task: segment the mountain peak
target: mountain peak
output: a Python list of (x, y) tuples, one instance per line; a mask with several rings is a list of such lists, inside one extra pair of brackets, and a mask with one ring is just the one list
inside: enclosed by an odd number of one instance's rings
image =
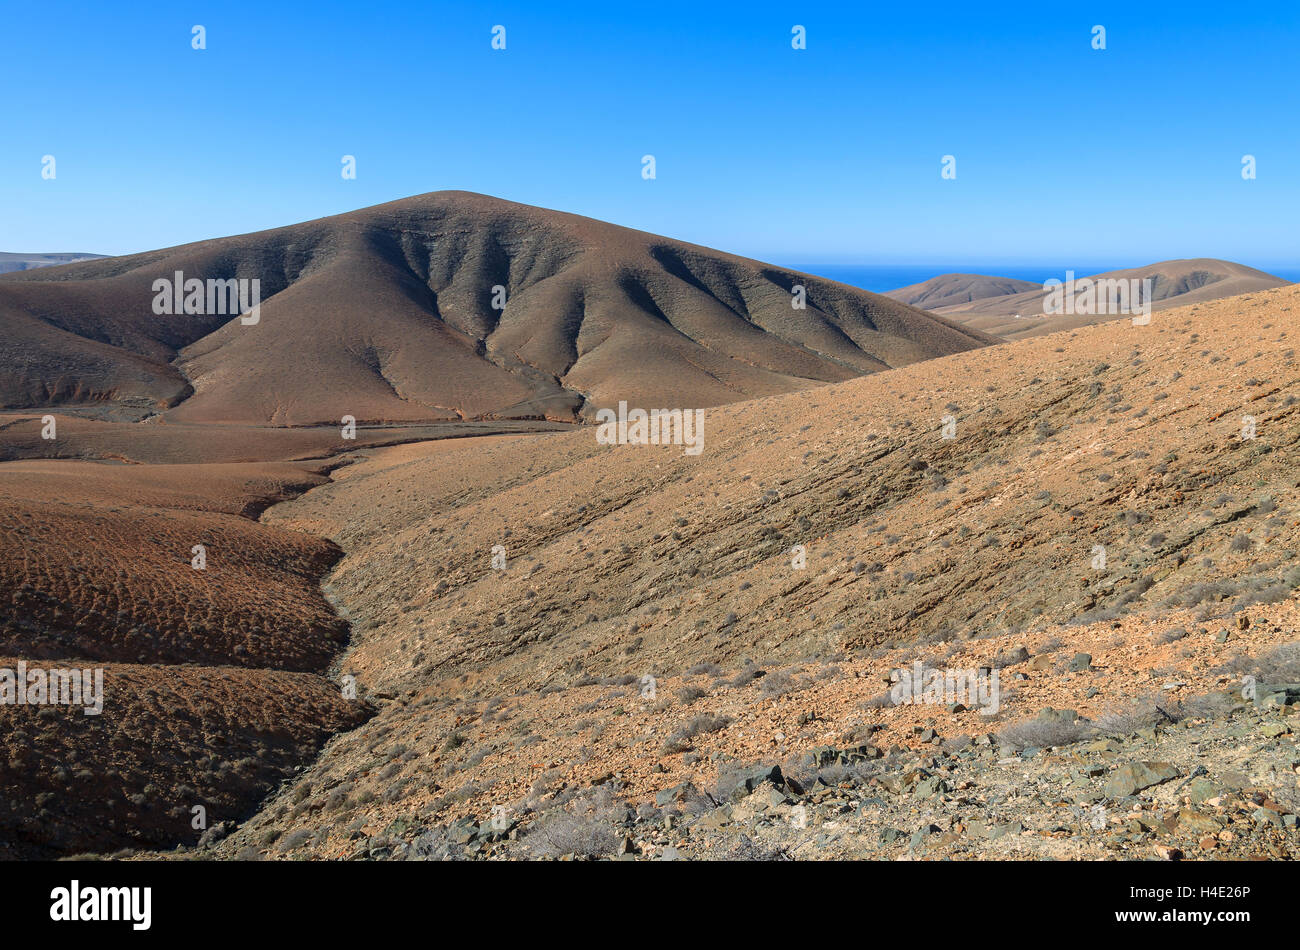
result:
[[(0, 281), (0, 323), (24, 355), (0, 376), (0, 399), (9, 407), (97, 404), (114, 410), (160, 412), (177, 421), (294, 424), (335, 422), (345, 414), (363, 421), (425, 421), (500, 417), (579, 420), (624, 400), (642, 407), (701, 407), (796, 390), (990, 344), (994, 338), (893, 300), (812, 276), (600, 221), (467, 192), (442, 190), (282, 228), (6, 277)], [(260, 303), (255, 324), (236, 308), (211, 308), (211, 282), (244, 281)], [(207, 289), (190, 298), (201, 312), (183, 312), (176, 274)], [(157, 286), (164, 286), (164, 313), (156, 313)]]

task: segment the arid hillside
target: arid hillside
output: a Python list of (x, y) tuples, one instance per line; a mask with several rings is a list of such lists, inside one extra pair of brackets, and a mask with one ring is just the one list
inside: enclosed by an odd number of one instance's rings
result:
[[(4, 542), (0, 547), (0, 589), (10, 593), (0, 636), (0, 653), (44, 659), (75, 657), (93, 661), (251, 666), (302, 671), (322, 671), (347, 634), (319, 593), (316, 580), (337, 558), (337, 548), (321, 539), (262, 525), (253, 519), (262, 508), (324, 480), (319, 473), (294, 465), (141, 466), (61, 461), (15, 461), (0, 466), (0, 513)], [(193, 569), (194, 545), (204, 546), (205, 569)]]
[[(1295, 856), (1297, 661), (1300, 560), (1300, 372), (1293, 347), (1300, 288), (1286, 287), (1159, 313), (1144, 327), (1121, 321), (964, 352), (815, 389), (704, 409), (698, 456), (679, 445), (601, 444), (597, 427), (531, 433), (501, 421), (461, 428), (435, 424), (362, 428), (352, 443), (334, 429), (111, 421), (58, 413), (58, 438), (42, 440), (40, 412), (1, 418), (0, 578), (5, 603), (0, 666), (103, 667), (105, 710), (4, 705), (1, 836), (11, 857), (123, 850), (207, 857), (891, 857)], [(887, 699), (891, 669), (919, 663), (1004, 674), (998, 709), (990, 717), (964, 703), (899, 704)], [(195, 806), (205, 808), (208, 833), (191, 825)], [(345, 699), (342, 677), (355, 676), (360, 695)]]
[[(544, 686), (577, 654), (587, 672), (623, 673), (625, 641), (636, 640), (638, 662), (736, 661), (748, 654), (795, 655), (801, 650), (953, 636), (956, 632), (1051, 623), (1202, 592), (1235, 566), (1258, 567), (1261, 547), (1283, 558), (1290, 522), (1279, 514), (1295, 486), (1289, 454), (1300, 436), (1299, 373), (1289, 338), (1295, 290), (1281, 290), (1162, 315), (1147, 327), (1118, 323), (935, 361), (809, 393), (753, 402), (704, 414), (704, 453), (694, 458), (675, 446), (601, 446), (591, 430), (555, 436), (528, 436), (483, 450), (471, 442), (443, 444), (427, 459), (357, 468), (346, 478), (271, 511), (270, 519), (325, 532), (348, 552), (330, 581), (366, 632), (349, 658), (385, 691), (428, 676), (503, 675), (508, 685)], [(809, 568), (792, 571), (790, 550), (804, 545)], [(1090, 569), (1095, 544), (1108, 548), (1106, 570)], [(493, 546), (506, 548), (507, 571), (491, 570)], [(1253, 418), (1255, 438), (1241, 438), (1246, 416)], [(1242, 552), (1229, 547), (1239, 533), (1251, 542)]]
[[(1150, 300), (1152, 311), (1161, 311), (1286, 286), (1288, 282), (1265, 272), (1229, 261), (1209, 259), (1167, 261), (1147, 266), (1088, 275), (1075, 274), (1076, 281), (1138, 281), (1134, 302)], [(976, 328), (1004, 339), (1022, 339), (1119, 319), (1130, 320), (1130, 314), (1094, 312), (1067, 312), (1044, 314), (1047, 293), (1040, 284), (1015, 292), (995, 294), (988, 292), (994, 288), (985, 277), (981, 297), (965, 301), (936, 299), (930, 309), (972, 328)], [(965, 275), (946, 275), (933, 279), (940, 289), (947, 286), (949, 278), (959, 278)], [(917, 294), (894, 290), (888, 295), (904, 301)], [(1143, 280), (1149, 280), (1149, 297), (1141, 289)], [(1056, 278), (1065, 282), (1067, 274), (1061, 273)]]
[[(125, 419), (160, 413), (174, 423), (334, 424), (347, 414), (362, 422), (423, 422), (494, 417), (576, 420), (625, 398), (641, 406), (703, 407), (800, 389), (986, 345), (994, 339), (930, 314), (855, 288), (599, 221), (462, 192), (438, 192), (270, 231), (127, 256), (6, 275), (0, 279), (0, 331), (6, 339), (6, 362), (0, 370), (0, 408), (95, 407)], [(202, 281), (192, 300), (185, 295), (190, 280)], [(170, 281), (171, 292), (155, 290), (157, 280)]]
[[(770, 807), (830, 802), (863, 817), (874, 793), (893, 822), (936, 816), (919, 834), (974, 856), (992, 852), (961, 839), (971, 821), (1043, 821), (1001, 853), (1035, 853), (1062, 836), (1058, 782), (1076, 783), (1064, 802), (1101, 804), (1123, 838), (1087, 848), (1166, 847), (1169, 804), (1141, 791), (1178, 775), (1192, 781), (1198, 741), (1227, 794), (1202, 797), (1184, 826), (1225, 832), (1198, 847), (1277, 856), (1295, 849), (1278, 838), (1300, 802), (1276, 770), (1290, 774), (1286, 695), (1263, 717), (1238, 701), (1222, 724), (1192, 699), (1231, 686), (1240, 672), (1288, 676), (1296, 667), (1264, 655), (1297, 639), (1294, 590), (1300, 582), (1298, 288), (1290, 287), (1159, 313), (1149, 326), (1111, 323), (961, 354), (839, 384), (705, 412), (703, 454), (687, 456), (679, 446), (598, 445), (592, 431), (358, 451), (331, 483), (269, 511), (270, 523), (328, 535), (346, 551), (325, 588), (355, 626), (342, 666), (381, 709), (374, 720), (329, 744), (318, 763), (220, 848), (225, 855), (414, 856), (436, 853), (611, 854), (626, 827), (632, 852), (655, 855), (667, 846), (706, 857), (710, 835), (738, 820), (729, 804), (683, 805), (683, 788), (713, 789), (725, 773), (808, 757), (851, 763), (889, 753), (883, 772), (803, 775), (800, 787), (753, 777)], [(955, 705), (893, 707), (880, 699), (892, 667), (927, 655), (949, 665), (1005, 669), (1004, 704), (993, 721)], [(1068, 757), (1028, 758), (1101, 732), (1073, 780)], [(896, 856), (916, 827), (890, 838), (868, 820), (859, 844)], [(571, 814), (592, 793), (604, 798), (599, 822)], [(1032, 773), (1037, 805), (1015, 804), (1016, 790)], [(1248, 762), (1240, 738), (1259, 729), (1260, 756)], [(1123, 756), (1178, 758), (1164, 773)], [(578, 821), (554, 848), (535, 835)], [(495, 807), (507, 810), (510, 835), (487, 823)], [(1165, 719), (1208, 731), (1165, 733)], [(1005, 730), (1031, 720), (1030, 739)], [(907, 804), (925, 786), (922, 815)]]

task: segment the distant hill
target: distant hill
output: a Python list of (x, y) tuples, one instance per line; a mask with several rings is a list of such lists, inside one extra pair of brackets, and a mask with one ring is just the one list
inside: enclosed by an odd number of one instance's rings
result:
[(1039, 285), (1029, 281), (983, 275), (953, 273), (941, 275), (922, 282), (888, 292), (884, 295), (909, 305), (933, 311), (948, 307), (959, 308), (963, 305), (986, 298), (1006, 296), (1041, 289)]
[[(699, 407), (792, 391), (988, 345), (996, 338), (884, 297), (824, 279), (578, 216), (462, 192), (438, 192), (265, 232), (0, 277), (0, 326), (8, 354), (0, 373), (0, 407), (101, 404), (151, 407), (178, 421), (304, 424), (354, 416), (361, 422), (499, 417), (587, 418), (603, 406)], [(260, 280), (260, 321), (249, 327), (233, 313), (154, 314), (154, 282), (178, 273), (191, 280)], [(806, 288), (806, 308), (792, 306), (795, 286)]]
[(0, 252), (0, 274), (51, 266), (86, 260), (101, 259), (104, 255), (84, 253), (49, 253), (45, 254), (31, 253)]
[[(1188, 259), (1162, 262), (1143, 267), (1111, 271), (1093, 275), (1076, 274), (1076, 281), (1086, 277), (1092, 280), (1150, 280), (1152, 311), (1159, 311), (1287, 285), (1290, 281), (1237, 263), (1215, 259)], [(1044, 314), (1044, 300), (1047, 294), (1040, 284), (1030, 284), (1027, 288), (995, 295), (989, 293), (965, 302), (937, 297), (929, 310), (951, 318), (967, 326), (1007, 339), (1013, 339), (1080, 327), (1115, 319), (1130, 319), (1126, 314)], [(931, 283), (937, 291), (949, 287), (957, 288), (973, 275), (954, 274), (937, 277), (920, 285), (889, 292), (888, 296), (902, 300), (916, 297), (920, 289)], [(992, 290), (1001, 282), (1007, 285), (1026, 283), (1002, 278), (979, 278), (978, 290)]]

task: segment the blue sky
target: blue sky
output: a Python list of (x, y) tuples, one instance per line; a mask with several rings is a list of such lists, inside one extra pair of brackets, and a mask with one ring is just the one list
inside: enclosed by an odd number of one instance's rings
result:
[[(1178, 257), (1224, 257), (1263, 267), (1300, 265), (1300, 90), (1293, 70), (1300, 44), (1300, 3), (1035, 3), (786, 4), (326, 3), (39, 4), (0, 2), (0, 83), (6, 107), (0, 129), (0, 250), (129, 252), (287, 224), (428, 191), (460, 188), (587, 215), (779, 263), (1021, 262), (1137, 264)], [(207, 27), (207, 50), (191, 50), (192, 25)], [(641, 155), (656, 156), (657, 179), (641, 179)], [(807, 28), (807, 50), (790, 49), (794, 24)], [(339, 175), (344, 154), (357, 156), (357, 180)], [(956, 180), (939, 176), (943, 155), (956, 156)], [(1095, 24), (1106, 26), (1107, 50), (1090, 48)], [(506, 51), (489, 46), (495, 24), (506, 26)], [(1256, 156), (1258, 178), (1240, 177), (1244, 154)], [(55, 155), (57, 178), (43, 181), (40, 160)]]

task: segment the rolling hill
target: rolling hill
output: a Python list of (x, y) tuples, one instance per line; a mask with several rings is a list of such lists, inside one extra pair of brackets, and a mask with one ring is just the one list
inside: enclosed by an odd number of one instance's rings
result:
[[(942, 314), (966, 326), (1007, 339), (1017, 339), (1119, 319), (1129, 319), (1127, 314), (1044, 314), (1044, 305), (1048, 292), (1037, 283), (1015, 290), (1013, 285), (1027, 283), (1001, 278), (954, 274), (940, 276), (924, 283), (890, 292), (886, 295)], [(1110, 271), (1093, 275), (1077, 274), (1075, 280), (1150, 280), (1151, 311), (1198, 304), (1287, 285), (1289, 281), (1244, 265), (1217, 259), (1171, 260), (1142, 267)], [(974, 292), (963, 302), (961, 289), (969, 283)]]
[(0, 274), (34, 269), (85, 260), (100, 259), (105, 255), (73, 252), (69, 253), (28, 253), (0, 252)]
[(884, 295), (914, 307), (935, 311), (948, 308), (959, 309), (968, 304), (988, 298), (1002, 297), (1041, 289), (1039, 285), (1029, 281), (983, 275), (953, 273), (940, 275), (925, 281), (888, 292)]

